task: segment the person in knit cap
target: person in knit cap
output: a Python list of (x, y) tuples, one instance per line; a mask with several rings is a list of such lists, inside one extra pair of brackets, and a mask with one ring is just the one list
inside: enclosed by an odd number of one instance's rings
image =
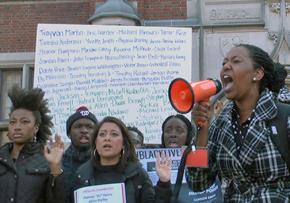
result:
[(69, 191), (71, 184), (71, 178), (73, 174), (77, 169), (81, 165), (87, 161), (90, 157), (91, 150), (90, 149), (91, 143), (91, 139), (95, 130), (97, 124), (97, 120), (94, 114), (89, 111), (87, 107), (81, 106), (67, 119), (66, 124), (66, 128), (67, 136), (71, 139), (71, 143), (65, 152), (62, 160), (63, 168), (65, 176), (65, 187), (68, 195), (69, 195)]

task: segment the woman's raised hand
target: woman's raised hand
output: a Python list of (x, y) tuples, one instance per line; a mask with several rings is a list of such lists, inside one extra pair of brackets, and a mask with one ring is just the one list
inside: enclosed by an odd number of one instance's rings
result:
[(52, 141), (52, 139), (45, 145), (44, 150), (44, 155), (49, 164), (51, 172), (52, 175), (56, 176), (61, 174), (62, 172), (61, 166), (61, 162), (64, 151), (64, 144), (62, 140), (61, 141), (61, 136), (58, 134), (56, 134), (55, 137), (55, 142)]
[(161, 156), (158, 152), (156, 155), (156, 171), (159, 178), (161, 182), (166, 182), (170, 181), (171, 177), (171, 161), (170, 157), (163, 152), (161, 152)]

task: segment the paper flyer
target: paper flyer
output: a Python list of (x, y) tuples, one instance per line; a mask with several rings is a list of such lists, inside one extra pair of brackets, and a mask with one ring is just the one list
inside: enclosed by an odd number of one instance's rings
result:
[(125, 187), (124, 183), (118, 183), (116, 184), (107, 184), (90, 186), (81, 188), (74, 191), (74, 195), (75, 203), (126, 203), (126, 198)]

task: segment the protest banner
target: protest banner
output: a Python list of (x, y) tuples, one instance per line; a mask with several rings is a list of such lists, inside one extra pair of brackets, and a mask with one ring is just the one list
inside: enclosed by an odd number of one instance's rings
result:
[(38, 24), (37, 33), (35, 58), (34, 87), (40, 87), (46, 92), (45, 96), (48, 100), (55, 127), (53, 131), (59, 131), (65, 141), (70, 142), (66, 135), (65, 124), (67, 118), (81, 105), (87, 106), (96, 116), (99, 120), (106, 116), (115, 116), (124, 121), (127, 125), (136, 126), (145, 134), (145, 143), (160, 143), (160, 138), (162, 121), (169, 115), (176, 113), (169, 103), (168, 88), (171, 81), (176, 77), (180, 77), (190, 81), (191, 77), (192, 57), (192, 30), (188, 28), (158, 27), (122, 26), (80, 25), (54, 24)]

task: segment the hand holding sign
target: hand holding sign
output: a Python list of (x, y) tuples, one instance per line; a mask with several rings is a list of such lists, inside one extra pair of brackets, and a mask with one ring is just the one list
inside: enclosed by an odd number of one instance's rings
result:
[(166, 182), (170, 181), (171, 173), (171, 161), (170, 157), (163, 152), (161, 152), (161, 156), (159, 153), (157, 153), (156, 158), (156, 171), (159, 178), (161, 182)]

